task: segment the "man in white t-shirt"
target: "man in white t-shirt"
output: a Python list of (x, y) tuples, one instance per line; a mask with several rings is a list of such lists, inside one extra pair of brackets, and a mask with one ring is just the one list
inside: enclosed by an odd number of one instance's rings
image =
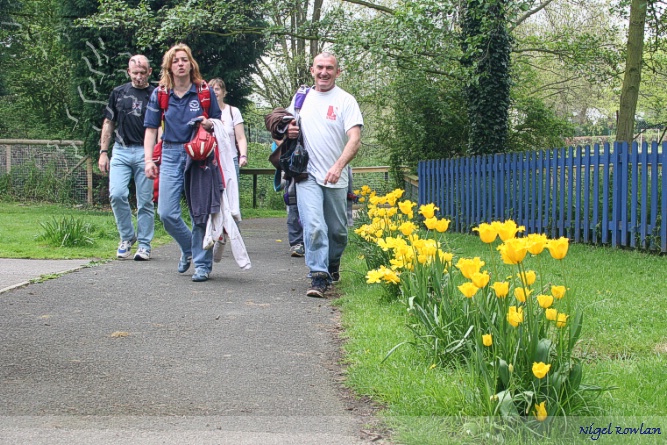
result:
[[(295, 120), (288, 126), (288, 138), (296, 138), (301, 129), (305, 147), (309, 153), (308, 178), (297, 183), (298, 208), (304, 230), (305, 262), (309, 268), (312, 282), (306, 296), (322, 298), (330, 283), (340, 281), (340, 260), (348, 241), (347, 222), (347, 195), (349, 176), (348, 165), (357, 153), (361, 143), (361, 130), (363, 126), (363, 118), (359, 107), (354, 97), (334, 84), (341, 71), (336, 58), (330, 53), (324, 52), (315, 57), (310, 71), (315, 83), (308, 93), (298, 114), (300, 121), (300, 128)], [(295, 115), (294, 101), (287, 110)]]

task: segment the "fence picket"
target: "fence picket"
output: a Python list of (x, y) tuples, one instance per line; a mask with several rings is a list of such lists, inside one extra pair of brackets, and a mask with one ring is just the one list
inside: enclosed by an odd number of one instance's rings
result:
[(520, 225), (525, 225), (527, 233), (550, 233), (551, 238), (564, 236), (578, 242), (610, 244), (615, 247), (625, 246), (667, 252), (667, 181), (663, 169), (667, 155), (667, 144), (648, 144), (606, 143), (582, 147), (566, 147), (529, 153), (514, 153), (420, 162), (418, 166), (419, 183), (418, 204), (433, 202), (440, 208), (440, 214), (452, 220), (452, 231), (467, 232), (480, 223), (495, 220), (513, 219)]

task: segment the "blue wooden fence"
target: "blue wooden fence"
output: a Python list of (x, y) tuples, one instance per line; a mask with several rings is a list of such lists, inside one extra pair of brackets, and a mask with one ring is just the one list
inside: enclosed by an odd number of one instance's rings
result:
[(440, 208), (440, 214), (452, 219), (451, 228), (456, 231), (467, 232), (482, 222), (511, 219), (526, 227), (526, 233), (544, 233), (553, 238), (564, 236), (575, 242), (606, 244), (667, 252), (667, 177), (663, 169), (667, 160), (667, 141), (660, 146), (656, 142), (639, 144), (634, 142), (629, 150), (628, 143), (619, 143), (528, 152), (419, 162), (419, 204), (434, 203)]

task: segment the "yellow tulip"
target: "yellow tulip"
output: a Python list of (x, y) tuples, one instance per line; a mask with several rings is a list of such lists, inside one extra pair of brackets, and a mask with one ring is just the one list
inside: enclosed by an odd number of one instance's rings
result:
[(540, 379), (544, 378), (549, 371), (551, 367), (551, 364), (546, 364), (542, 362), (536, 363), (538, 362), (534, 362), (532, 367), (532, 371), (536, 378)]
[(528, 244), (528, 251), (533, 255), (539, 255), (544, 249), (548, 240), (546, 235), (542, 234), (530, 234), (527, 236)]
[(524, 321), (523, 312), (523, 308), (521, 307), (517, 308), (516, 306), (510, 306), (507, 316), (508, 321), (513, 327), (517, 327), (521, 323)]
[(379, 270), (375, 269), (377, 270), (369, 270), (366, 275), (367, 280), (366, 282), (370, 284), (376, 283), (380, 283), (381, 278), (382, 274)]
[(399, 230), (404, 236), (408, 236), (414, 232), (417, 228), (414, 223), (410, 222), (405, 222), (399, 226)]
[(444, 252), (440, 250), (439, 249), (438, 253), (440, 261), (446, 265), (447, 267), (451, 267), (452, 260), (454, 255), (452, 254), (454, 253)]
[(553, 303), (554, 299), (555, 298), (551, 295), (547, 295), (541, 294), (536, 296), (536, 298), (540, 306), (541, 307), (545, 309), (549, 308)]
[(479, 288), (481, 288), (485, 287), (488, 283), (490, 279), (490, 277), (487, 271), (483, 271), (485, 272), (477, 272), (473, 274), (471, 278), (470, 278), (473, 284)]
[(460, 270), (462, 275), (466, 278), (470, 280), (473, 274), (480, 271), (481, 267), (485, 265), (485, 262), (478, 257), (474, 257), (473, 259), (468, 259), (462, 258), (457, 262), (456, 267)]
[(433, 218), (428, 218), (424, 220), (424, 223), (426, 227), (430, 230), (434, 230), (436, 227), (438, 221), (436, 217), (431, 217)]
[(566, 256), (568, 251), (569, 241), (567, 237), (562, 237), (556, 240), (549, 240), (546, 245), (552, 257), (557, 260), (562, 260)]
[(546, 401), (543, 401), (543, 402), (539, 404), (535, 404), (535, 408), (534, 413), (535, 416), (537, 421), (542, 422), (546, 420), (547, 418), (547, 412), (545, 407)]
[(532, 290), (527, 290), (523, 287), (519, 287), (514, 289), (514, 294), (516, 299), (521, 302), (525, 302), (527, 297), (532, 293)]
[(565, 286), (560, 286), (552, 285), (551, 288), (551, 294), (557, 299), (562, 299), (565, 294), (566, 290)]
[(526, 287), (532, 285), (536, 280), (536, 275), (535, 271), (530, 270), (523, 273), (516, 274), (522, 282)]
[(494, 282), (492, 286), (491, 286), (495, 292), (496, 296), (499, 298), (504, 298), (508, 295), (509, 289), (509, 282)]
[(496, 249), (500, 251), (504, 264), (517, 265), (523, 261), (527, 253), (526, 243), (524, 239), (511, 238), (507, 240)]
[(479, 232), (479, 235), (482, 242), (489, 244), (494, 242), (497, 237), (497, 232), (495, 225), (486, 223), (482, 223), (477, 227), (476, 227), (471, 230)]
[(410, 219), (412, 219), (414, 215), (413, 212), (412, 208), (417, 205), (417, 204), (409, 200), (404, 200), (406, 201), (399, 202), (398, 205), (400, 211)]
[(442, 218), (437, 221), (435, 228), (435, 230), (439, 232), (440, 233), (446, 232), (448, 228), (450, 223), (449, 219)]
[(472, 298), (477, 292), (480, 289), (472, 283), (471, 282), (467, 282), (457, 287), (466, 298)]
[(515, 237), (517, 232), (525, 231), (525, 226), (517, 226), (513, 220), (506, 220), (505, 222), (497, 226), (498, 234), (502, 241), (506, 241)]
[(553, 321), (557, 320), (557, 317), (558, 313), (556, 309), (550, 308), (548, 309), (546, 309), (545, 314), (547, 320)]
[(420, 206), (419, 211), (419, 213), (427, 219), (432, 218), (435, 216), (435, 211), (440, 209), (437, 207), (432, 203), (429, 204)]
[(483, 345), (487, 347), (489, 347), (493, 344), (492, 335), (490, 334), (483, 334), (482, 337)]
[(368, 195), (370, 194), (372, 190), (371, 189), (368, 185), (363, 185), (361, 189), (361, 194), (364, 195)]
[(560, 328), (565, 327), (567, 322), (567, 320), (569, 317), (570, 316), (563, 313), (559, 313), (557, 317), (556, 324), (557, 327)]

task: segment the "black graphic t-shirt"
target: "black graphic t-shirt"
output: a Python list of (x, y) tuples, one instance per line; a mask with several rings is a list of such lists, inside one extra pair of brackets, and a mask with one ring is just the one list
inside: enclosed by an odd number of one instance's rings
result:
[(144, 137), (144, 120), (147, 103), (155, 87), (149, 86), (143, 89), (134, 88), (131, 82), (115, 88), (110, 95), (109, 100), (104, 113), (104, 117), (115, 122), (114, 141), (122, 145), (143, 145)]

